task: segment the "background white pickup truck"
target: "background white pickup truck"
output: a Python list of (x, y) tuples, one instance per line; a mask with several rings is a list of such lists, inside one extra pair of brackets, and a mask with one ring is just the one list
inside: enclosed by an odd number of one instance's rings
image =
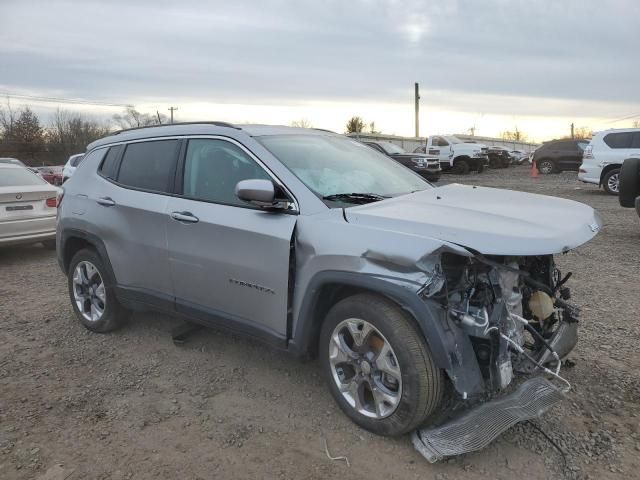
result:
[[(431, 136), (427, 138), (426, 149), (427, 154), (432, 152), (439, 157), (442, 170), (451, 170), (456, 173), (466, 174), (471, 170), (481, 172), (488, 163), (487, 148), (485, 145), (474, 143), (466, 143), (454, 136), (444, 135), (446, 136)], [(435, 153), (436, 149), (440, 152)]]

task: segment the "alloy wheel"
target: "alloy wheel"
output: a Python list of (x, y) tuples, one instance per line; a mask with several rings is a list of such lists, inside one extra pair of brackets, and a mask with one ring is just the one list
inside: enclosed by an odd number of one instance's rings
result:
[(545, 161), (540, 163), (539, 169), (540, 173), (545, 174), (551, 174), (553, 171), (553, 165), (551, 162)]
[(620, 174), (617, 173), (610, 175), (607, 181), (607, 185), (610, 191), (616, 194), (620, 193), (619, 192), (619, 175)]
[(378, 329), (363, 319), (350, 318), (339, 323), (335, 328), (331, 336), (329, 348), (329, 361), (333, 380), (347, 403), (359, 413), (370, 418), (381, 419), (389, 416), (398, 408), (402, 394), (402, 383), (401, 372), (397, 357), (391, 345)]
[(73, 292), (76, 305), (79, 311), (86, 320), (90, 322), (97, 322), (102, 318), (106, 305), (106, 294), (103, 280), (97, 268), (90, 261), (82, 261), (77, 264), (73, 274)]

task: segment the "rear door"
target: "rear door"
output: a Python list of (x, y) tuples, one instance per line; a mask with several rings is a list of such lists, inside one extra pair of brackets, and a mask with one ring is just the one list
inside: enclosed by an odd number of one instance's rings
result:
[(97, 236), (103, 240), (120, 287), (124, 287), (127, 293), (139, 300), (163, 307), (173, 307), (173, 291), (167, 253), (167, 205), (172, 192), (181, 140), (168, 139), (137, 142), (111, 147), (100, 164), (98, 180), (92, 184), (85, 215), (92, 220)]
[(273, 179), (271, 175), (248, 150), (235, 141), (223, 138), (192, 138), (188, 142), (178, 175), (178, 195), (169, 200), (167, 211), (171, 217), (168, 226), (168, 251), (178, 311), (212, 323), (222, 320), (226, 325), (252, 333), (285, 338), (287, 331), (290, 250), (296, 215), (279, 212), (271, 212), (256, 208), (238, 199), (235, 194), (235, 187), (239, 181), (247, 179)]
[(558, 164), (562, 170), (578, 170), (581, 163), (583, 150), (579, 148), (575, 140), (560, 141), (552, 147), (552, 152), (557, 159)]

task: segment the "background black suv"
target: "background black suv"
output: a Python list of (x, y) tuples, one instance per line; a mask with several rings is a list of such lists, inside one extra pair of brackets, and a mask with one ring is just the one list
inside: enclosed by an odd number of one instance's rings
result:
[(422, 153), (411, 153), (407, 152), (401, 147), (390, 142), (378, 141), (365, 141), (364, 144), (386, 155), (412, 170), (432, 182), (436, 182), (440, 179), (442, 171), (440, 164), (439, 157)]
[(569, 139), (565, 140), (555, 140), (545, 143), (534, 151), (533, 160), (541, 174), (545, 174), (558, 173), (562, 171), (578, 171), (582, 161), (583, 153), (590, 140), (584, 139)]

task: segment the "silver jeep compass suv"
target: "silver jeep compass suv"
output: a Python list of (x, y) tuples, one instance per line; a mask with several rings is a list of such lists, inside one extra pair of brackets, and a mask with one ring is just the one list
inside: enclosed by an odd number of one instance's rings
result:
[[(447, 427), (446, 412), (472, 412), (492, 395), (525, 384), (524, 394), (540, 394), (540, 385), (561, 384), (560, 361), (577, 343), (577, 311), (567, 302), (570, 293), (552, 258), (591, 239), (602, 225), (598, 215), (588, 206), (562, 199), (502, 190), (454, 184), (437, 188), (397, 162), (352, 139), (328, 131), (212, 122), (161, 126), (122, 131), (90, 144), (77, 172), (65, 183), (57, 230), (58, 260), (68, 279), (70, 299), (77, 317), (90, 331), (111, 332), (133, 309), (155, 309), (199, 323), (244, 332), (299, 355), (318, 357), (332, 393), (342, 410), (357, 424), (380, 435), (399, 435), (438, 420), (438, 432)], [(543, 376), (546, 383), (526, 384)], [(496, 413), (505, 406), (495, 402)]]

